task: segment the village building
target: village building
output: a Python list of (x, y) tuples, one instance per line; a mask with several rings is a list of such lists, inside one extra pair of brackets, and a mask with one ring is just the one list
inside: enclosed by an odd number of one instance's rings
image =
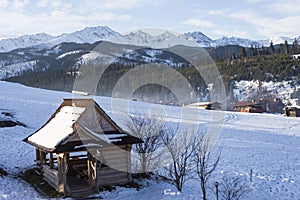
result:
[(279, 98), (273, 98), (269, 97), (271, 98), (265, 98), (261, 99), (258, 101), (261, 105), (265, 107), (266, 112), (275, 113), (281, 113), (284, 106), (284, 105), (281, 99)]
[(283, 113), (285, 116), (292, 117), (300, 117), (300, 106), (287, 106), (283, 108)]
[(296, 54), (292, 55), (293, 59), (296, 60), (300, 59), (300, 54)]
[(205, 109), (210, 110), (222, 110), (221, 103), (217, 102), (197, 102), (190, 104), (186, 105), (186, 107), (195, 108)]
[(109, 185), (124, 184), (131, 182), (131, 158), (130, 153), (133, 144), (143, 142), (139, 139), (132, 136), (115, 123), (95, 101), (91, 99), (65, 99), (56, 111), (46, 123), (41, 128), (31, 135), (23, 140), (36, 148), (36, 162), (44, 179), (54, 188), (65, 196), (78, 197), (87, 195), (98, 191), (101, 187)]
[(266, 111), (265, 106), (265, 104), (263, 103), (251, 101), (240, 101), (235, 103), (233, 107), (233, 111), (241, 112), (256, 113), (261, 113)]

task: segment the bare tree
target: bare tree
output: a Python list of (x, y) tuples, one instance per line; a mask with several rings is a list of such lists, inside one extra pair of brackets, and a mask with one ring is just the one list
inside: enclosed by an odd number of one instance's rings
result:
[(171, 157), (171, 161), (167, 167), (165, 167), (167, 174), (168, 178), (170, 179), (172, 184), (176, 186), (179, 191), (182, 191), (182, 188), (186, 181), (192, 177), (192, 158), (193, 152), (197, 147), (196, 139), (188, 134), (188, 132), (186, 131), (179, 133), (175, 129), (168, 128), (161, 134), (161, 138), (164, 144), (168, 151), (169, 156)]
[(222, 182), (220, 184), (220, 190), (219, 188), (220, 193), (220, 197), (225, 200), (239, 200), (241, 197), (246, 195), (251, 191), (249, 186), (246, 183), (246, 181), (244, 181), (239, 177), (231, 177), (225, 176), (222, 178)]
[(145, 115), (140, 116), (130, 116), (129, 120), (126, 121), (126, 125), (130, 131), (132, 135), (139, 138), (139, 139), (143, 140), (143, 143), (136, 144), (133, 149), (138, 153), (140, 168), (138, 171), (143, 174), (152, 171), (156, 169), (157, 164), (160, 160), (160, 156), (157, 154), (156, 150), (160, 147), (162, 143), (159, 138), (162, 130), (164, 126), (163, 120), (156, 119), (153, 117), (149, 117)]
[(196, 167), (196, 172), (200, 180), (200, 184), (202, 193), (202, 199), (205, 200), (207, 199), (207, 189), (208, 181), (212, 173), (216, 168), (219, 162), (220, 158), (220, 153), (214, 157), (212, 155), (212, 149), (208, 138), (204, 135), (200, 135), (199, 138), (199, 144), (198, 144), (194, 154), (194, 160)]

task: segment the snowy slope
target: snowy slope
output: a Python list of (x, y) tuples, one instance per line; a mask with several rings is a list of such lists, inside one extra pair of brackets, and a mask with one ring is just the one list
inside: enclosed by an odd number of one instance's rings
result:
[(35, 69), (37, 62), (38, 61), (35, 60), (31, 61), (24, 62), (8, 65), (7, 65), (0, 67), (0, 80), (3, 79), (20, 75), (21, 74), (26, 71), (32, 70), (33, 71)]
[(249, 47), (253, 46), (254, 47), (258, 47), (262, 46), (262, 44), (256, 41), (251, 41), (253, 40), (246, 39), (235, 37), (222, 37), (222, 38), (215, 40), (210, 44), (213, 46), (220, 46), (233, 45), (237, 45), (245, 47)]
[(254, 99), (256, 99), (257, 94), (262, 92), (258, 92), (260, 89), (267, 96), (273, 96), (279, 98), (283, 101), (284, 104), (299, 105), (300, 102), (299, 102), (298, 98), (292, 97), (292, 94), (296, 92), (296, 91), (300, 91), (300, 85), (298, 85), (294, 81), (290, 81), (274, 82), (273, 81), (267, 82), (260, 82), (256, 80), (248, 81), (242, 80), (234, 83), (234, 88), (233, 93), (237, 100), (244, 101)]
[[(104, 97), (96, 97), (97, 101), (116, 122), (121, 123), (120, 115), (127, 113), (126, 104), (131, 110), (143, 112), (151, 110), (159, 116), (166, 112), (172, 121), (182, 121), (197, 122), (202, 128), (211, 124), (221, 123), (210, 116), (217, 115), (224, 115), (221, 134), (214, 150), (222, 150), (221, 162), (212, 178), (211, 186), (225, 174), (233, 175), (245, 179), (251, 189), (250, 195), (241, 199), (299, 199), (300, 195), (300, 159), (299, 155), (300, 147), (300, 118), (288, 118), (280, 115), (239, 113), (210, 111), (187, 108), (181, 110), (176, 107), (161, 106), (139, 102), (134, 102)], [(27, 127), (0, 128), (0, 167), (4, 168), (9, 174), (8, 176), (0, 177), (0, 199), (47, 199), (40, 195), (30, 186), (16, 177), (21, 171), (33, 166), (35, 157), (33, 147), (21, 141), (42, 126), (60, 104), (64, 98), (72, 98), (73, 94), (30, 88), (19, 84), (4, 82), (0, 82), (0, 109), (5, 109), (14, 112), (16, 118), (27, 125)], [(96, 196), (106, 199), (166, 199), (170, 200), (179, 199), (201, 199), (201, 194), (198, 182), (190, 180), (184, 186), (181, 195), (173, 186), (161, 181), (145, 180), (145, 187), (139, 190), (120, 187), (111, 192), (103, 192)], [(253, 183), (249, 182), (250, 169), (253, 169)], [(215, 199), (213, 192), (209, 190), (209, 199)], [(181, 111), (187, 111), (188, 115), (180, 116)], [(10, 157), (5, 153), (10, 152)]]
[(0, 40), (0, 52), (5, 52), (20, 48), (24, 48), (41, 44), (45, 43), (54, 38), (53, 36), (43, 33), (38, 33), (40, 34), (29, 35), (25, 35), (18, 38), (14, 38), (4, 39)]

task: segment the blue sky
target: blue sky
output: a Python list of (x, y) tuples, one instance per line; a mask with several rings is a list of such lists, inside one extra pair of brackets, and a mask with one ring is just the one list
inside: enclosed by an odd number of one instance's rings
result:
[(300, 0), (246, 0), (242, 1), (226, 0), (210, 0), (208, 1), (200, 0), (119, 0), (16, 0), (0, 0), (0, 38), (13, 37), (19, 36), (25, 34), (31, 34), (43, 32), (54, 35), (76, 31), (88, 26), (93, 26), (106, 25), (115, 30), (122, 33), (142, 28), (158, 28), (169, 29), (181, 33), (189, 31), (200, 31), (213, 39), (219, 38), (223, 36), (233, 36), (254, 39), (269, 39), (274, 37), (283, 36), (295, 37), (300, 35)]

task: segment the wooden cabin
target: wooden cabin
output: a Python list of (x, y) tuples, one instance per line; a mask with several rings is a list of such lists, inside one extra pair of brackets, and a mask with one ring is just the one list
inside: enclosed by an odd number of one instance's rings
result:
[(236, 102), (233, 107), (233, 111), (241, 112), (256, 113), (262, 113), (266, 111), (265, 106), (265, 104), (257, 102), (249, 101), (238, 101), (240, 102)]
[(210, 110), (222, 110), (221, 103), (217, 102), (197, 102), (190, 104), (186, 105), (186, 107), (195, 108), (205, 109)]
[(260, 99), (258, 102), (265, 107), (266, 112), (277, 113), (281, 113), (282, 109), (283, 109), (284, 105), (281, 99), (279, 98), (262, 98), (264, 99)]
[(100, 188), (104, 186), (125, 184), (131, 182), (131, 159), (130, 155), (132, 144), (141, 143), (141, 140), (130, 135), (119, 127), (93, 99), (65, 99), (56, 111), (46, 123), (41, 128), (31, 135), (23, 140), (36, 148), (36, 162), (39, 167), (44, 180), (59, 192), (64, 194), (64, 196), (79, 197), (98, 192)]
[(300, 117), (300, 106), (287, 106), (283, 108), (283, 113), (285, 116), (292, 117)]

